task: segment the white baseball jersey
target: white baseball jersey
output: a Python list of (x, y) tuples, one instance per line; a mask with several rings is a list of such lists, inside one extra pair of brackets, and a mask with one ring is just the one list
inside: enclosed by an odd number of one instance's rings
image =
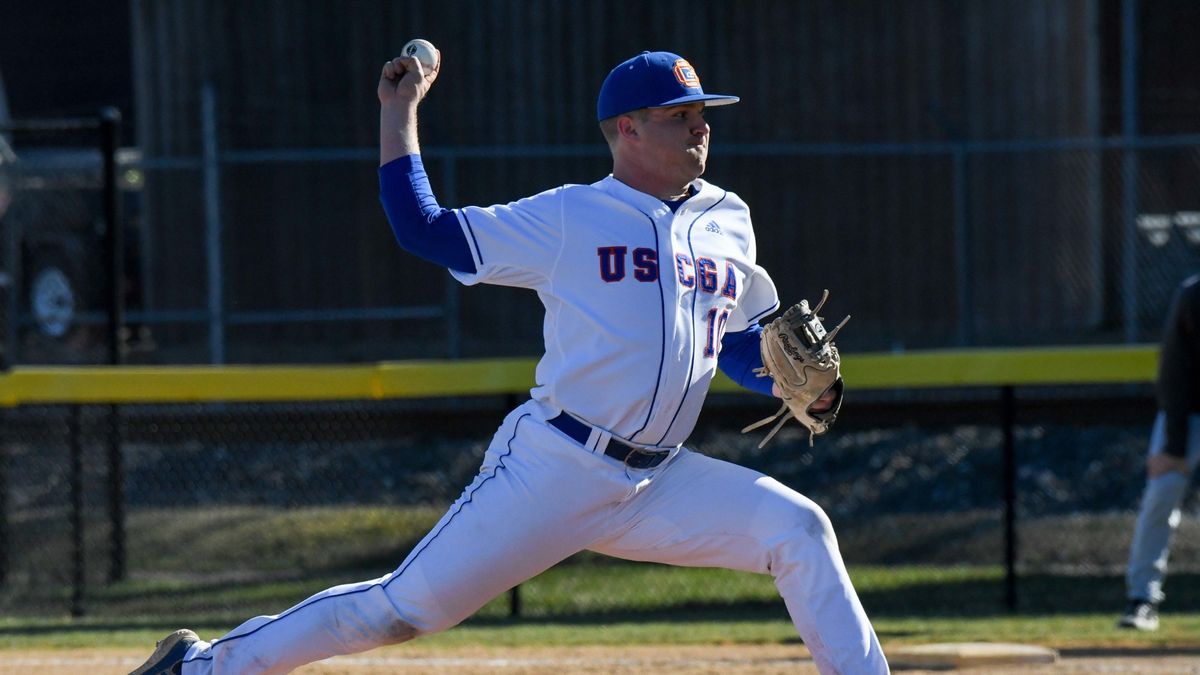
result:
[(457, 211), (477, 266), (475, 274), (453, 271), (454, 277), (469, 285), (482, 282), (535, 289), (546, 309), (544, 325), (545, 354), (538, 365), (532, 398), (544, 405), (547, 418), (564, 410), (619, 437), (647, 446), (676, 446), (685, 440), (693, 428), (714, 373), (723, 332), (745, 330), (780, 306), (773, 281), (756, 262), (756, 247), (748, 206), (734, 194), (698, 179), (692, 185), (695, 194), (673, 212), (661, 201), (609, 177), (590, 185), (567, 185), (506, 205), (464, 208)]

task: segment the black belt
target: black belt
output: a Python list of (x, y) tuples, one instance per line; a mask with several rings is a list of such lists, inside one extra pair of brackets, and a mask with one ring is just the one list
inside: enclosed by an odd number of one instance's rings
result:
[[(632, 468), (639, 469), (646, 469), (655, 467), (662, 463), (670, 453), (670, 450), (655, 451), (631, 446), (613, 436), (602, 450), (604, 454), (624, 463)], [(586, 447), (593, 428), (564, 412), (547, 422), (558, 429), (581, 445)]]

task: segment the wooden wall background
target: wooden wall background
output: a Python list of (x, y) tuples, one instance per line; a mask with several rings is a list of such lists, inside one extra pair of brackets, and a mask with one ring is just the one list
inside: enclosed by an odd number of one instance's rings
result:
[[(840, 0), (655, 1), (445, 0), (437, 3), (369, 0), (133, 0), (137, 140), (148, 158), (196, 157), (201, 151), (200, 90), (208, 82), (215, 88), (222, 150), (375, 148), (377, 141), (376, 81), (381, 64), (412, 36), (427, 37), (443, 50), (442, 74), (422, 109), (422, 138), (433, 182), (444, 206), (503, 202), (566, 182), (592, 182), (609, 171), (594, 117), (595, 94), (610, 67), (645, 48), (676, 51), (694, 63), (707, 90), (741, 95), (740, 105), (712, 111), (713, 156), (707, 178), (744, 196), (754, 212), (762, 257), (787, 303), (832, 288), (834, 307), (856, 315), (843, 341), (851, 349), (952, 347), (966, 336), (973, 345), (1109, 341), (1118, 335), (1119, 305), (1111, 303), (1121, 232), (1119, 157), (1099, 151), (972, 152), (965, 161), (965, 188), (956, 192), (953, 153), (885, 149), (880, 144), (1005, 142), (1091, 137), (1119, 132), (1119, 0), (981, 0), (976, 2)], [(222, 185), (227, 297), (231, 309), (354, 308), (442, 302), (449, 277), (397, 250), (378, 204), (375, 165), (371, 160), (223, 165)], [(233, 328), (230, 359), (353, 360), (442, 354), (443, 326), (400, 321)], [(199, 171), (160, 170), (148, 177), (148, 237), (153, 256), (153, 301), (158, 309), (204, 307), (203, 214)], [(537, 353), (541, 342), (540, 306), (531, 292), (473, 288), (461, 293), (465, 355)], [(1165, 34), (1200, 15), (1145, 2), (1144, 24)], [(519, 155), (448, 160), (446, 155), (499, 146), (523, 148)], [(1150, 251), (1143, 263), (1168, 285), (1176, 268), (1162, 270)], [(198, 339), (194, 325), (173, 334), (181, 344)], [(955, 233), (956, 218), (969, 227), (965, 241)], [(540, 152), (546, 146), (575, 148), (573, 153)]]

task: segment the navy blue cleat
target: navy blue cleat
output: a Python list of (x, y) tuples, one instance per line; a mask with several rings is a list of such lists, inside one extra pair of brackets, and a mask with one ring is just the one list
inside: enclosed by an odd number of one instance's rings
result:
[(145, 663), (130, 673), (130, 675), (181, 675), (182, 659), (191, 646), (199, 640), (198, 634), (190, 630), (182, 629), (176, 631), (157, 643), (155, 650)]

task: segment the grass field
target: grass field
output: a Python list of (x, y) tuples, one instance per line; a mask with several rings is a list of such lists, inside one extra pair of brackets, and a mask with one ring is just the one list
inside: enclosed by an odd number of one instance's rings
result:
[[(389, 571), (440, 514), (440, 510), (408, 507), (289, 509), (228, 507), (186, 511), (140, 511), (130, 514), (129, 581), (103, 583), (100, 564), (89, 574), (82, 617), (68, 617), (70, 584), (35, 584), (5, 589), (0, 627), (0, 673), (44, 671), (20, 670), (30, 663), (54, 662), (54, 654), (71, 654), (76, 666), (93, 653), (117, 651), (122, 662), (108, 669), (117, 672), (170, 629), (187, 626), (207, 637), (219, 636), (251, 616), (277, 613), (327, 586), (377, 577)], [(623, 562), (583, 553), (520, 586), (521, 617), (510, 617), (510, 596), (500, 596), (455, 630), (421, 639), (396, 659), (417, 653), (450, 660), (473, 654), (524, 654), (534, 661), (587, 651), (596, 669), (577, 672), (604, 672), (605, 653), (624, 654), (641, 646), (656, 654), (723, 648), (698, 659), (718, 659), (714, 670), (665, 670), (661, 672), (742, 672), (720, 659), (759, 664), (744, 672), (769, 672), (782, 647), (790, 655), (803, 651), (769, 577), (709, 569), (690, 569)], [(852, 578), (885, 647), (945, 642), (1019, 642), (1090, 654), (1135, 654), (1152, 661), (1159, 655), (1200, 661), (1200, 575), (1184, 573), (1172, 575), (1161, 630), (1149, 634), (1120, 631), (1113, 626), (1124, 599), (1119, 573), (1023, 574), (1018, 583), (1018, 610), (1006, 611), (1004, 573), (1000, 566), (866, 565), (850, 562)], [(35, 580), (40, 567), (53, 568), (63, 554), (46, 541), (13, 573)], [(177, 525), (168, 534), (149, 525), (166, 517)], [(171, 540), (182, 537), (189, 542), (186, 553)], [(393, 672), (397, 665), (387, 660), (379, 672)], [(544, 672), (536, 669), (494, 672)]]
[[(509, 618), (509, 597), (497, 598), (466, 623), (451, 631), (421, 640), (430, 648), (460, 648), (471, 645), (548, 646), (623, 644), (777, 644), (797, 641), (795, 633), (768, 577), (707, 569), (685, 569), (584, 559), (555, 568), (521, 586), (522, 618)], [(1038, 577), (1022, 580), (1022, 598), (1029, 606), (1010, 613), (998, 608), (1004, 581), (1001, 569), (908, 567), (896, 568), (851, 568), (855, 583), (883, 642), (894, 644), (958, 641), (1013, 641), (1072, 647), (1200, 650), (1200, 612), (1164, 610), (1162, 630), (1147, 634), (1116, 630), (1113, 625), (1121, 603), (1118, 577)], [(278, 612), (322, 588), (359, 577), (332, 577), (281, 582), (133, 581), (95, 590), (85, 617), (45, 616), (0, 618), (0, 649), (145, 645), (173, 627), (190, 626), (207, 635), (219, 635), (252, 615)], [(1179, 585), (1196, 587), (1196, 578), (1184, 578)]]
[[(584, 554), (521, 585), (521, 617), (511, 618), (509, 596), (498, 597), (460, 627), (401, 646), (305, 666), (296, 675), (375, 675), (403, 673), (430, 675), (583, 675), (633, 673), (679, 675), (815, 675), (816, 669), (794, 630), (769, 578), (720, 570), (679, 568), (618, 562)], [(1054, 647), (1062, 656), (1057, 664), (1030, 669), (976, 668), (981, 675), (1078, 675), (1102, 672), (1167, 675), (1200, 674), (1200, 616), (1193, 593), (1200, 585), (1195, 575), (1176, 575), (1178, 609), (1165, 608), (1161, 630), (1149, 634), (1116, 630), (1114, 623), (1122, 601), (1120, 576), (1032, 576), (1020, 579), (1020, 609), (1010, 613), (1003, 608), (1004, 574), (999, 567), (851, 566), (852, 576), (886, 651), (892, 655), (907, 646), (935, 643), (1006, 642)], [(187, 626), (211, 640), (254, 615), (277, 613), (327, 586), (378, 576), (387, 568), (342, 571), (275, 580), (251, 576), (137, 574), (129, 581), (88, 587), (85, 616), (74, 618), (61, 613), (34, 612), (0, 618), (0, 673), (123, 675), (143, 660), (154, 642), (173, 629)], [(903, 670), (908, 675), (919, 675), (929, 671)]]

